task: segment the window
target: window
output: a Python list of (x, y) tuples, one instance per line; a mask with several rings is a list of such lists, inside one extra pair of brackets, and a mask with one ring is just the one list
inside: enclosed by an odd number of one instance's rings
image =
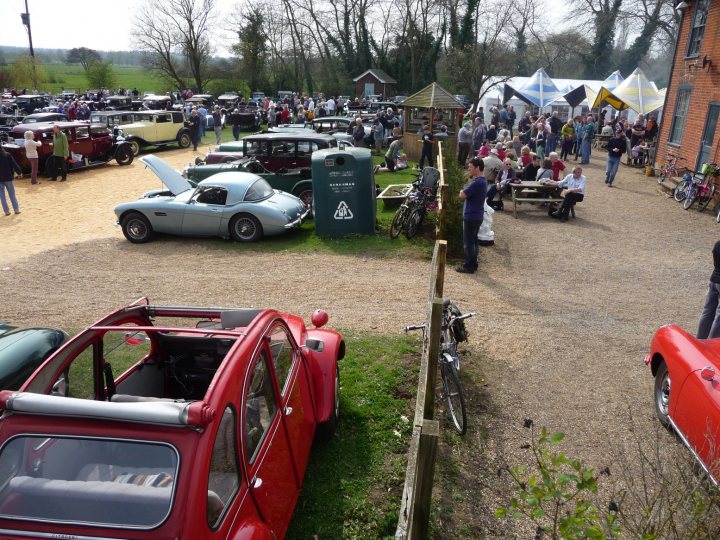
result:
[(231, 408), (227, 406), (221, 420), (213, 447), (209, 471), (207, 506), (206, 516), (208, 525), (213, 529), (218, 526), (226, 508), (239, 487), (239, 469), (237, 459), (237, 455), (235, 427), (235, 415)]
[(264, 145), (264, 141), (245, 141), (244, 156), (256, 156), (265, 154)]
[(281, 326), (274, 328), (270, 336), (270, 347), (273, 359), (278, 386), (281, 393), (284, 393), (286, 381), (291, 370), (294, 357), (294, 353), (292, 344), (287, 334)]
[(274, 193), (273, 189), (267, 181), (261, 178), (253, 183), (248, 189), (243, 200), (249, 202), (258, 201), (270, 197)]
[(261, 352), (251, 374), (245, 401), (245, 447), (249, 463), (253, 463), (261, 444), (264, 439), (277, 411), (277, 403), (273, 388), (271, 373), (269, 369), (265, 351)]
[(691, 88), (686, 86), (681, 85), (678, 91), (675, 107), (672, 120), (672, 124), (668, 140), (669, 143), (680, 144), (683, 134), (689, 106), (689, 101), (691, 92)]
[(94, 371), (94, 348), (91, 344), (75, 358), (67, 370), (67, 376), (65, 379), (66, 388), (64, 394), (69, 397), (94, 400), (95, 398)]
[(707, 18), (710, 0), (698, 0), (696, 6), (688, 46), (687, 57), (699, 56)]
[(309, 141), (299, 141), (297, 145), (298, 156), (306, 156), (317, 150), (319, 148), (317, 143)]
[(227, 192), (225, 189), (217, 187), (210, 187), (201, 192), (197, 197), (196, 202), (201, 203), (215, 205), (225, 205), (227, 198)]

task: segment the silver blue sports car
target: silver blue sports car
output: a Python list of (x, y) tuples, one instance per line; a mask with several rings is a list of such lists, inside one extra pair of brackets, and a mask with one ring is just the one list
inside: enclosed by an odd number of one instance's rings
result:
[(211, 176), (194, 187), (174, 169), (153, 154), (139, 158), (145, 165), (152, 170), (168, 189), (164, 191), (152, 191), (135, 201), (117, 205), (114, 210), (125, 237), (132, 243), (144, 243), (150, 241), (155, 232), (160, 233), (193, 236), (217, 236), (243, 242), (254, 242), (265, 236), (277, 235), (301, 225), (310, 212), (300, 199), (288, 193), (273, 189), (266, 180), (255, 174), (243, 172), (223, 172)]

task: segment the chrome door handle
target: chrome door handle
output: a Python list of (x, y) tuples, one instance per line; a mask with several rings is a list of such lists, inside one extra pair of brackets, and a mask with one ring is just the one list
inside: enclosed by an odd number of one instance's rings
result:
[(286, 406), (285, 409), (285, 415), (287, 416), (293, 413), (293, 408), (289, 406)]
[(255, 478), (253, 481), (253, 488), (255, 488), (256, 489), (261, 487), (263, 482), (261, 478), (257, 477), (255, 477)]

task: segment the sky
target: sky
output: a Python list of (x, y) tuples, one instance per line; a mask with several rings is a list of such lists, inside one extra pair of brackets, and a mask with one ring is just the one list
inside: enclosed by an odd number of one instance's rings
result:
[[(132, 24), (136, 7), (149, 0), (124, 0), (120, 2), (112, 2), (108, 0), (63, 0), (59, 4), (53, 3), (52, 8), (48, 8), (48, 0), (0, 0), (0, 20), (2, 24), (0, 35), (0, 45), (11, 46), (28, 47), (28, 38), (26, 30), (22, 23), (20, 14), (25, 12), (25, 1), (27, 1), (29, 11), (34, 48), (51, 48), (68, 49), (82, 47), (107, 51), (114, 50), (121, 51), (134, 50), (131, 35)], [(563, 22), (567, 0), (545, 0), (547, 6), (548, 26)], [(216, 0), (220, 12), (227, 15), (239, 1), (237, 0)]]

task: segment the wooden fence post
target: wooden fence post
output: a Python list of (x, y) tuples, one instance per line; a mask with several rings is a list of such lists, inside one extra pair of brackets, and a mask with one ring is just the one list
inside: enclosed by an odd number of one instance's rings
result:
[(415, 487), (413, 517), (410, 525), (408, 538), (412, 540), (423, 540), (428, 537), (429, 521), (430, 515), (435, 463), (439, 438), (439, 421), (425, 419), (420, 430), (416, 473), (415, 478)]

